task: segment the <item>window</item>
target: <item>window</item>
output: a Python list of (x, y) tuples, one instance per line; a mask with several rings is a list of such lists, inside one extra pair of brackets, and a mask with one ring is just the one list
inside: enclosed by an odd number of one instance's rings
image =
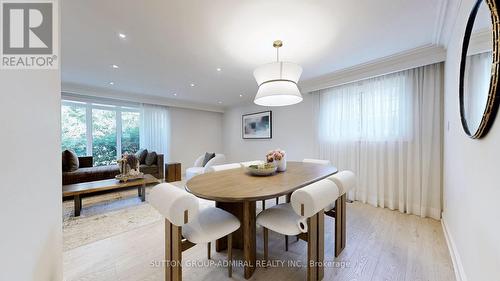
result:
[(115, 163), (118, 156), (117, 153), (117, 139), (116, 122), (117, 124), (116, 115), (117, 115), (115, 110), (105, 110), (92, 108), (92, 148), (94, 159), (93, 158), (95, 166), (107, 165)]
[(73, 150), (79, 156), (92, 155), (95, 166), (109, 165), (116, 163), (116, 160), (124, 153), (134, 153), (139, 150), (139, 138), (140, 116), (139, 109), (134, 107), (128, 107), (88, 102), (63, 101), (61, 109), (62, 123), (62, 150), (66, 149)]
[(400, 74), (392, 74), (332, 88), (324, 91), (320, 96), (319, 134), (322, 141), (384, 141), (410, 138), (411, 97), (408, 93), (405, 76)]
[(68, 149), (72, 150), (79, 156), (83, 156), (87, 155), (87, 148), (86, 125), (86, 110), (85, 105), (75, 103), (71, 104), (62, 105), (61, 111), (62, 125), (62, 150)]
[(122, 147), (121, 153), (134, 153), (139, 150), (139, 136), (140, 116), (139, 112), (128, 111), (123, 111), (121, 115), (122, 121), (121, 143)]

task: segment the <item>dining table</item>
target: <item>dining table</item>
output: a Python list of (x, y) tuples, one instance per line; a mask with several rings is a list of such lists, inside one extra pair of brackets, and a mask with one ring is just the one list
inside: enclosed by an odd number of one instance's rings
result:
[[(287, 161), (286, 166), (286, 171), (267, 176), (254, 176), (250, 174), (247, 168), (243, 167), (202, 174), (188, 180), (185, 187), (187, 191), (200, 198), (215, 201), (215, 206), (231, 213), (241, 221), (241, 227), (233, 235), (233, 247), (243, 250), (244, 279), (249, 279), (253, 274), (256, 268), (256, 202), (279, 197), (286, 196), (286, 201), (290, 202), (290, 196), (295, 190), (326, 178), (338, 172), (334, 166), (303, 162)], [(223, 238), (216, 241), (216, 251), (221, 251), (227, 248), (227, 239)], [(318, 235), (324, 235), (322, 231), (317, 231)]]

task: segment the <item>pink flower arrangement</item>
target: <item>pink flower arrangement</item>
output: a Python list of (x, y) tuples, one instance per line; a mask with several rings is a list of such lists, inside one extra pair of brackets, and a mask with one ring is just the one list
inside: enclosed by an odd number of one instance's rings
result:
[(270, 151), (269, 151), (266, 156), (266, 159), (268, 163), (271, 163), (275, 161), (279, 161), (283, 159), (285, 156), (285, 151), (278, 149)]

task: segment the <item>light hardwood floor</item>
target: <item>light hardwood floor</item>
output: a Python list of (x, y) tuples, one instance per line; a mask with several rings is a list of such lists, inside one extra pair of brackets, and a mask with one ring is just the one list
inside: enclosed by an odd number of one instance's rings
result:
[[(332, 237), (333, 219), (325, 217), (325, 261), (345, 262), (345, 267), (326, 267), (324, 280), (433, 280), (438, 281), (455, 280), (451, 261), (440, 222), (415, 216), (378, 208), (355, 202), (347, 206), (347, 246), (338, 258), (333, 258), (333, 242)], [(143, 227), (64, 252), (64, 280), (107, 280), (163, 280), (163, 268), (153, 266), (154, 261), (163, 261), (164, 241), (163, 222), (158, 222)], [(270, 260), (300, 261), (305, 264), (306, 254), (306, 244), (302, 241), (297, 242), (291, 237), (289, 253), (284, 251), (284, 237), (270, 232), (269, 239)], [(298, 267), (286, 267), (258, 268), (251, 280), (305, 280), (305, 269)], [(229, 280), (226, 268), (212, 266), (196, 268), (192, 267), (183, 269), (183, 280)], [(198, 245), (183, 253), (183, 261), (191, 261), (207, 262), (206, 253), (206, 245)], [(258, 258), (262, 258), (262, 230), (257, 228), (257, 250)], [(233, 280), (244, 280), (242, 267), (234, 267)], [(212, 260), (217, 262), (226, 260), (226, 253), (216, 253), (212, 250)], [(234, 250), (235, 259), (239, 259), (243, 253), (239, 250)]]

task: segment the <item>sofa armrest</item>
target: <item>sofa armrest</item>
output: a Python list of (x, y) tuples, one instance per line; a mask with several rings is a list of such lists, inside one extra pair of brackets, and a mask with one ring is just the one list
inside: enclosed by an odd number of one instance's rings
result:
[(86, 168), (93, 167), (93, 156), (84, 156), (82, 157), (78, 157), (79, 163), (79, 168)]
[(159, 180), (165, 179), (164, 178), (164, 155), (162, 154), (158, 154), (157, 157), (157, 162), (158, 170)]

